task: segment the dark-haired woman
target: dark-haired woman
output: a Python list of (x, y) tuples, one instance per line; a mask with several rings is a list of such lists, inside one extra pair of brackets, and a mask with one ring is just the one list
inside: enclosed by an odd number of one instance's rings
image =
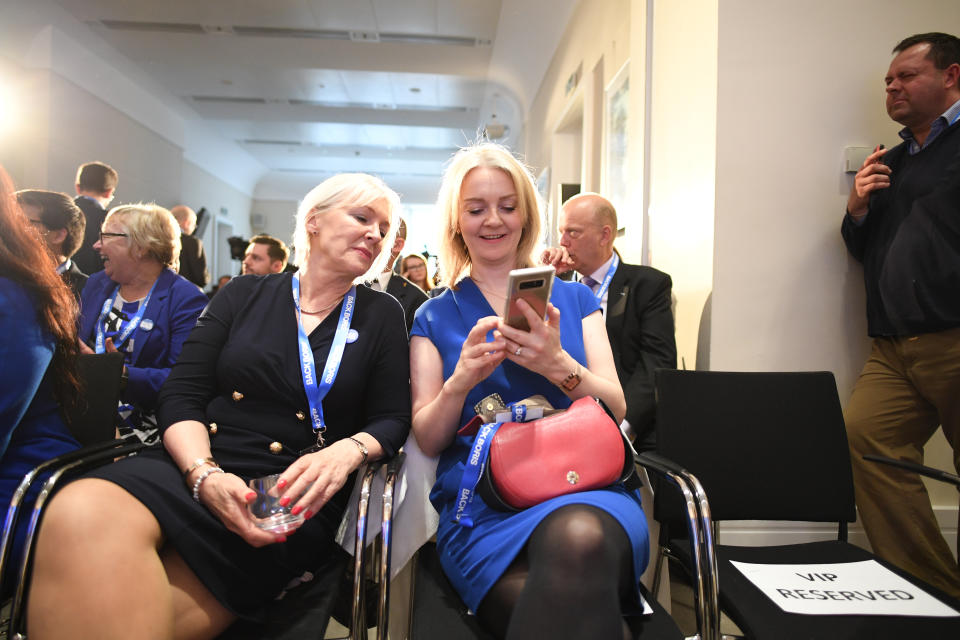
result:
[[(77, 305), (72, 293), (56, 272), (56, 266), (41, 239), (18, 206), (7, 174), (0, 167), (0, 364), (0, 504), (6, 505), (24, 474), (41, 462), (80, 447), (64, 425), (59, 404), (72, 404), (75, 400), (77, 382), (74, 366), (77, 351), (76, 332)], [(23, 518), (14, 540), (13, 557), (18, 559), (27, 519)], [(26, 502), (31, 505), (39, 485)]]

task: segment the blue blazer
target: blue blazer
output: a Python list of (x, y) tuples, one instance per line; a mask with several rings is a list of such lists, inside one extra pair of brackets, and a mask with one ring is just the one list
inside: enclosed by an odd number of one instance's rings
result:
[[(41, 324), (29, 292), (22, 286), (4, 277), (0, 277), (0, 504), (7, 505), (23, 475), (44, 461), (80, 447), (65, 426), (53, 393), (53, 380), (48, 371), (55, 351), (54, 339)], [(16, 531), (12, 558), (20, 558), (23, 535), (29, 518), (21, 517)], [(24, 503), (30, 509), (42, 483), (34, 483)]]
[[(146, 411), (153, 411), (156, 407), (159, 390), (179, 355), (183, 344), (208, 301), (207, 297), (194, 285), (170, 269), (166, 269), (160, 275), (143, 317), (152, 321), (152, 327), (140, 326), (133, 335), (134, 351), (125, 354), (129, 379), (122, 399)], [(117, 284), (106, 276), (105, 272), (97, 272), (90, 277), (81, 295), (81, 312), (79, 337), (92, 346), (96, 339), (96, 324), (104, 302), (114, 291)]]

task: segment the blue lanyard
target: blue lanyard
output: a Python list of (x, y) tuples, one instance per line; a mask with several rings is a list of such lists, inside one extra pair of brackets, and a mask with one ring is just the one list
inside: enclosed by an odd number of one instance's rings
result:
[(598, 303), (602, 303), (603, 298), (606, 294), (619, 263), (619, 258), (615, 252), (613, 255), (613, 260), (600, 286), (595, 294), (596, 299)]
[(470, 453), (466, 461), (457, 496), (457, 506), (453, 519), (455, 523), (472, 529), (474, 523), (471, 514), (472, 503), (475, 495), (475, 491), (486, 461), (494, 435), (503, 423), (487, 423), (481, 426), (472, 443)]
[[(148, 293), (139, 306), (137, 312), (118, 335), (114, 339), (114, 346), (119, 350), (121, 346), (136, 330), (139, 326), (159, 278), (151, 286)], [(95, 353), (105, 353), (105, 331), (106, 319), (120, 290), (119, 284), (112, 294), (105, 300), (96, 325), (96, 334)]]
[(317, 438), (317, 445), (322, 448), (325, 444), (323, 436), (326, 426), (323, 417), (322, 401), (332, 386), (340, 366), (354, 310), (356, 297), (356, 285), (352, 286), (344, 299), (337, 327), (320, 381), (316, 380), (316, 367), (312, 349), (302, 323), (300, 304), (300, 275), (299, 271), (292, 276), (292, 291), (294, 303), (297, 310), (298, 336), (302, 376), (308, 400), (312, 425)]

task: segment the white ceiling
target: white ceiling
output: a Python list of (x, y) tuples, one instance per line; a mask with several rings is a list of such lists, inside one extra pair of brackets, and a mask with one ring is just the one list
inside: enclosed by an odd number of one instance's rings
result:
[(254, 192), (260, 198), (295, 199), (328, 174), (341, 171), (366, 171), (379, 174), (401, 192), (435, 194), (444, 162), (457, 147), (474, 139), (487, 123), (505, 124), (507, 133), (500, 141), (517, 148), (522, 144), (523, 113), (533, 98), (577, 0), (55, 0), (157, 84), (186, 103), (210, 128), (241, 146), (268, 170)]

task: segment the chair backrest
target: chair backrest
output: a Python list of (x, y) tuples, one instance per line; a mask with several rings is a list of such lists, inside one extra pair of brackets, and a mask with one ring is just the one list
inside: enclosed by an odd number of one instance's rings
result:
[(114, 439), (118, 413), (117, 409), (121, 390), (121, 379), (124, 362), (124, 354), (117, 352), (98, 354), (81, 354), (78, 359), (78, 374), (83, 386), (83, 392), (76, 407), (67, 411), (68, 426), (72, 434), (84, 446)]
[[(831, 372), (730, 372), (657, 370), (656, 376), (658, 452), (683, 466), (699, 479), (709, 497), (713, 520), (781, 520), (827, 522), (852, 522), (856, 518), (851, 467), (844, 423), (834, 378)], [(661, 500), (654, 505), (657, 519), (674, 520), (671, 500)]]

